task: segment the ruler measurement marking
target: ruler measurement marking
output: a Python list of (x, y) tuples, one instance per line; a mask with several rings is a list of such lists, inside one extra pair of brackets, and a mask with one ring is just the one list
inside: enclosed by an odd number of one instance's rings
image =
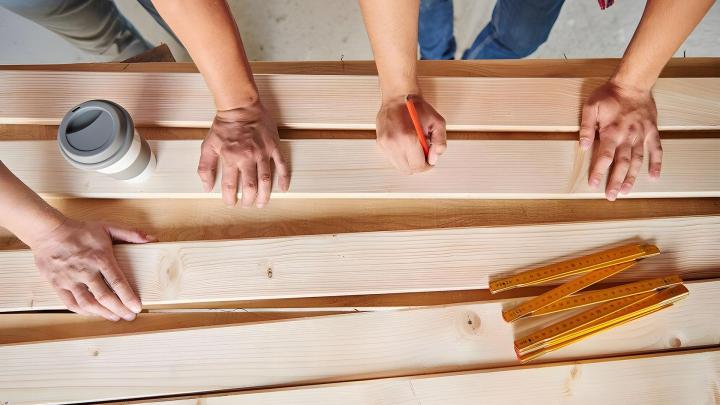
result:
[(656, 292), (646, 293), (608, 302), (578, 315), (547, 327), (515, 342), (516, 352), (521, 355), (561, 343), (568, 339), (572, 339), (577, 335), (583, 335), (591, 332), (596, 328), (602, 330), (606, 325), (611, 325), (621, 321), (625, 318), (657, 308), (663, 308), (687, 296), (690, 292), (681, 284)]
[(583, 273), (601, 268), (624, 263), (658, 254), (658, 248), (653, 245), (647, 245), (633, 244), (610, 249), (602, 252), (541, 267), (501, 279), (490, 282), (489, 287), (492, 294), (514, 288), (546, 282), (572, 275)]
[(629, 268), (633, 266), (636, 262), (632, 261), (595, 270), (569, 282), (544, 293), (539, 296), (526, 301), (514, 307), (503, 312), (503, 317), (507, 322), (511, 322), (543, 308), (589, 286)]
[(658, 278), (644, 280), (600, 290), (586, 292), (564, 298), (554, 302), (527, 315), (529, 317), (551, 314), (567, 310), (579, 308), (585, 306), (606, 302), (611, 300), (639, 294), (673, 286), (682, 283), (682, 279), (676, 275), (672, 275)]

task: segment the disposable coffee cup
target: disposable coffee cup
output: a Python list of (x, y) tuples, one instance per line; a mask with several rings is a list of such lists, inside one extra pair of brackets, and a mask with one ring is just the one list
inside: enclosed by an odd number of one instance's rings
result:
[(156, 159), (147, 141), (142, 138), (135, 129), (132, 119), (127, 111), (118, 104), (105, 100), (91, 100), (75, 107), (65, 115), (58, 130), (58, 142), (61, 153), (72, 166), (83, 170), (100, 172), (119, 180), (134, 182), (141, 182), (150, 177), (156, 168)]

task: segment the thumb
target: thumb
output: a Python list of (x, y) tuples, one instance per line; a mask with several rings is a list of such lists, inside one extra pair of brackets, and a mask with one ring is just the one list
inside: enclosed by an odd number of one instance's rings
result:
[(431, 166), (437, 163), (439, 156), (445, 152), (447, 148), (447, 138), (445, 121), (440, 115), (438, 120), (434, 120), (433, 124), (429, 129), (430, 140), (431, 144), (429, 149), (428, 162)]
[(106, 224), (105, 229), (114, 240), (123, 241), (138, 244), (152, 242), (158, 242), (157, 238), (137, 229), (110, 224)]
[(598, 115), (598, 105), (595, 103), (583, 105), (581, 117), (581, 121), (579, 133), (579, 141), (582, 150), (588, 150), (592, 147), (595, 137)]

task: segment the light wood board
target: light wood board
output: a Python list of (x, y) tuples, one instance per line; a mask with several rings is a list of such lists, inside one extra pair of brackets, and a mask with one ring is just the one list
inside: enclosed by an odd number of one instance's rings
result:
[[(507, 324), (501, 317), (502, 301), (441, 307), (320, 317), (246, 325), (0, 347), (3, 365), (0, 369), (0, 400), (16, 404), (44, 402), (98, 401), (116, 399), (277, 385), (294, 385), (517, 365), (512, 344), (514, 337), (551, 320), (527, 320), (518, 324)], [(585, 340), (539, 359), (545, 362), (650, 352), (661, 350), (716, 345), (720, 338), (720, 281), (688, 283), (690, 295), (675, 306)]]
[[(0, 123), (55, 125), (73, 106), (92, 99), (110, 99), (126, 107), (137, 125), (189, 127), (209, 127), (215, 114), (213, 98), (198, 73), (166, 73), (0, 70)], [(498, 78), (476, 77), (419, 77), (419, 84), (425, 98), (446, 118), (448, 130), (499, 131), (578, 131), (581, 106), (591, 92), (604, 82), (606, 78)], [(255, 76), (261, 99), (271, 111), (280, 127), (316, 129), (373, 129), (380, 102), (377, 77), (353, 75), (271, 75)], [(720, 77), (705, 78), (659, 78), (653, 90), (658, 110), (658, 127), (662, 130), (720, 129)]]
[(283, 388), (224, 394), (195, 396), (179, 399), (133, 401), (128, 403), (175, 405), (284, 405), (289, 404), (300, 405), (333, 404), (352, 405), (477, 405), (536, 404), (598, 405), (617, 404), (652, 405), (715, 405), (720, 397), (717, 387), (720, 383), (720, 348), (710, 348), (655, 354), (572, 362), (563, 362), (542, 367), (520, 366), (489, 370), (372, 380), (357, 382)]
[[(289, 192), (274, 192), (275, 198), (495, 198), (518, 199), (604, 198), (604, 190), (591, 190), (587, 184), (587, 168), (592, 154), (579, 152), (577, 141), (453, 141), (436, 167), (425, 173), (407, 176), (396, 170), (379, 151), (373, 140), (290, 140), (281, 142), (284, 154), (291, 161), (292, 177)], [(200, 151), (200, 141), (149, 141), (158, 159), (158, 166), (152, 178), (142, 183), (121, 182), (103, 174), (76, 169), (64, 160), (54, 141), (5, 141), (0, 146), (0, 160), (34, 191), (47, 196), (116, 198), (195, 198), (219, 196), (219, 178), (214, 193), (203, 193), (196, 169)], [(638, 198), (677, 197), (720, 197), (720, 139), (673, 139), (664, 141), (663, 175), (660, 181), (649, 180), (644, 167), (629, 197)]]
[[(477, 289), (487, 288), (488, 279), (635, 241), (655, 243), (663, 252), (606, 281), (634, 280), (672, 273), (680, 274), (687, 278), (717, 277), (720, 263), (720, 216), (541, 225), (320, 235), (216, 242), (185, 242), (139, 245), (119, 245), (115, 247), (116, 258), (145, 304), (181, 303), (236, 300)], [(54, 292), (37, 271), (30, 250), (0, 252), (0, 311), (63, 308)]]

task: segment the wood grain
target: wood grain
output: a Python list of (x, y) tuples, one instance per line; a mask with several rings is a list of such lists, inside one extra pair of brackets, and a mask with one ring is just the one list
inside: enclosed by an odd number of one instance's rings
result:
[[(639, 240), (657, 244), (664, 253), (642, 261), (630, 270), (607, 280), (611, 282), (634, 280), (672, 273), (680, 274), (689, 279), (718, 276), (720, 257), (720, 216), (521, 226), (319, 235), (217, 242), (182, 242), (140, 245), (116, 245), (116, 257), (145, 304), (158, 304), (280, 298), (477, 289), (487, 288), (488, 279), (548, 263)], [(0, 252), (0, 310), (63, 309), (54, 292), (37, 272), (30, 250)]]
[[(615, 71), (620, 58), (601, 58), (599, 59), (541, 59), (436, 61), (422, 60), (417, 62), (417, 72), (419, 76), (480, 77), (609, 77)], [(254, 74), (344, 75), (378, 75), (374, 61), (250, 61)], [(92, 71), (97, 72), (136, 72), (199, 73), (194, 64), (189, 62), (174, 63), (94, 63), (39, 65), (0, 65), (0, 70)], [(720, 77), (720, 58), (706, 57), (672, 58), (662, 70), (660, 77)]]
[(655, 354), (628, 356), (587, 361), (561, 362), (543, 367), (519, 366), (488, 370), (371, 380), (366, 381), (273, 389), (211, 395), (190, 396), (183, 399), (148, 400), (130, 401), (125, 404), (201, 405), (228, 405), (241, 403), (245, 405), (304, 405), (327, 404), (362, 405), (408, 405), (412, 404), (435, 405), (460, 405), (524, 403), (584, 405), (629, 404), (643, 405), (716, 404), (718, 397), (718, 368), (720, 364), (720, 348), (710, 348)]
[[(0, 74), (0, 123), (57, 125), (65, 113), (78, 104), (93, 99), (110, 99), (124, 106), (130, 113), (137, 125), (186, 127), (209, 127), (215, 114), (214, 102), (200, 75), (196, 73), (52, 71), (2, 70)], [(549, 78), (421, 77), (419, 83), (424, 96), (446, 118), (448, 130), (499, 131), (578, 131), (581, 105), (593, 90), (606, 80), (602, 78)], [(262, 100), (271, 111), (280, 127), (305, 129), (373, 129), (380, 101), (377, 77), (353, 75), (270, 75), (255, 76)], [(653, 90), (658, 110), (658, 127), (662, 130), (685, 130), (720, 129), (720, 78), (660, 78)]]
[[(382, 155), (372, 140), (290, 140), (281, 142), (284, 154), (291, 161), (292, 177), (289, 193), (274, 192), (275, 198), (490, 198), (515, 199), (604, 198), (604, 190), (590, 190), (586, 180), (591, 154), (580, 152), (576, 141), (453, 141), (440, 162), (431, 171), (408, 177), (397, 171)], [(121, 182), (103, 174), (76, 169), (64, 161), (54, 141), (4, 141), (0, 150), (0, 160), (33, 190), (45, 196), (105, 198), (187, 198), (218, 197), (220, 186), (216, 185), (214, 193), (203, 193), (195, 171), (200, 151), (200, 141), (149, 141), (158, 159), (158, 166), (152, 178), (143, 183)], [(711, 175), (720, 172), (720, 138), (714, 139), (674, 139), (664, 141), (663, 173), (661, 181), (651, 181), (643, 169), (629, 198), (680, 197), (720, 197), (720, 176)]]
[[(511, 325), (501, 319), (501, 310), (506, 301), (408, 310), (341, 315), (233, 326), (0, 347), (3, 365), (0, 369), (0, 400), (15, 404), (106, 400), (278, 385), (294, 385), (517, 365), (512, 345), (514, 336), (549, 320), (533, 320)], [(543, 357), (538, 362), (549, 362), (713, 345), (717, 345), (720, 338), (720, 281), (688, 283), (689, 297), (670, 308), (598, 335)]]

